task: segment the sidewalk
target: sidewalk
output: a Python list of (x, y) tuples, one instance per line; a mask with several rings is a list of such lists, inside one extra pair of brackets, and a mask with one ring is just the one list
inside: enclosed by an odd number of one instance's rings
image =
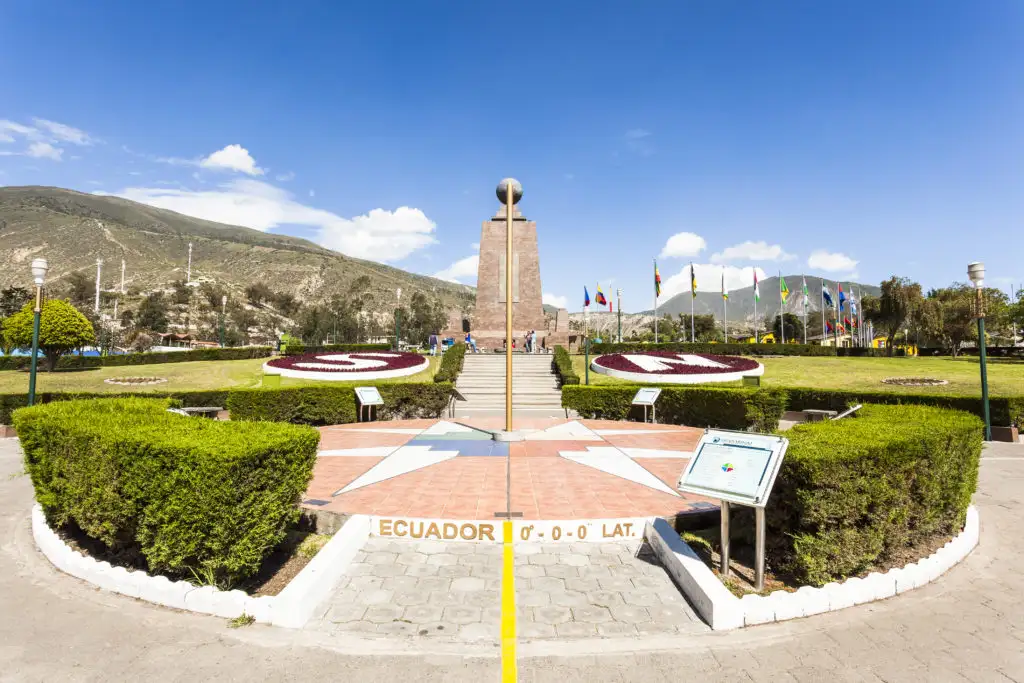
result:
[[(1024, 556), (1021, 518), (1024, 513), (1024, 446), (995, 444), (987, 448), (975, 501), (981, 513), (982, 540), (975, 552), (936, 583), (889, 600), (816, 617), (726, 633), (685, 633), (602, 640), (596, 651), (591, 640), (526, 642), (520, 646), (520, 681), (632, 681), (1024, 681)], [(257, 626), (230, 631), (225, 620), (171, 611), (103, 592), (56, 572), (34, 548), (28, 523), (31, 492), (15, 439), (0, 440), (0, 642), (0, 679), (17, 681), (184, 680), (292, 680), (323, 676), (352, 681), (499, 681), (498, 653), (493, 646), (455, 645), (426, 652), (402, 639), (369, 639)]]

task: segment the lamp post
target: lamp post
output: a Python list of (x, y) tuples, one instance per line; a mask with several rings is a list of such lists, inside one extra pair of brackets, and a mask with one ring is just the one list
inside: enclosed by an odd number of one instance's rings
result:
[(617, 339), (618, 343), (622, 343), (622, 312), (621, 301), (622, 291), (620, 287), (617, 291), (618, 329), (617, 334)]
[(395, 325), (395, 347), (396, 351), (400, 351), (400, 302), (402, 289), (399, 286), (396, 290), (396, 300)]
[(33, 332), (28, 401), (28, 406), (34, 405), (35, 396), (38, 351), (40, 331), (42, 299), (42, 289), (48, 268), (48, 261), (44, 258), (37, 258), (32, 261), (31, 268), (36, 289), (36, 294), (34, 310)]
[(514, 259), (513, 248), (513, 227), (514, 207), (521, 199), (523, 195), (523, 189), (521, 184), (513, 178), (506, 178), (498, 183), (496, 190), (497, 199), (505, 204), (506, 214), (505, 294), (506, 306), (506, 342), (505, 346), (506, 356), (505, 401), (505, 430), (511, 432), (513, 428), (512, 411), (512, 379), (513, 367), (512, 354), (514, 338), (513, 333), (513, 287), (514, 283), (513, 274)]
[(222, 295), (222, 308), (219, 327), (219, 335), (220, 347), (224, 349), (225, 343), (225, 323), (227, 296)]
[(978, 330), (978, 342), (980, 361), (980, 367), (983, 415), (985, 426), (985, 441), (991, 441), (991, 427), (988, 395), (986, 357), (986, 345), (984, 319), (983, 285), (985, 272), (984, 264), (980, 262), (973, 262), (968, 265), (968, 276), (976, 288), (976, 311)]

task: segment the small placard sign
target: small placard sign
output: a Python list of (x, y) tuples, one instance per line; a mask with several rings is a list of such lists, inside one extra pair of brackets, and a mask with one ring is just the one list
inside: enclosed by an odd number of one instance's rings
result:
[(370, 406), (383, 405), (384, 403), (382, 398), (377, 388), (375, 387), (358, 387), (354, 389), (361, 406)]
[(788, 439), (776, 436), (709, 429), (705, 431), (695, 450), (694, 455), (680, 479), (678, 487), (680, 491), (696, 494), (753, 507), (763, 507), (766, 503), (788, 445)]
[(660, 394), (661, 390), (660, 388), (641, 388), (636, 394), (632, 402), (632, 405), (653, 406)]

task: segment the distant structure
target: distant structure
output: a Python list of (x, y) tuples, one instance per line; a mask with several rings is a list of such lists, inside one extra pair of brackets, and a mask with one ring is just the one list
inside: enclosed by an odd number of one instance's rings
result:
[(188, 247), (188, 258), (187, 269), (186, 284), (191, 283), (191, 272), (192, 254), (193, 246), (192, 242), (189, 242)]
[(124, 258), (122, 258), (121, 267), (121, 280), (120, 291), (121, 295), (125, 295), (125, 279), (126, 263)]
[(95, 294), (94, 311), (97, 315), (100, 310), (100, 302), (101, 272), (103, 261), (102, 259), (97, 259), (97, 270), (95, 288)]

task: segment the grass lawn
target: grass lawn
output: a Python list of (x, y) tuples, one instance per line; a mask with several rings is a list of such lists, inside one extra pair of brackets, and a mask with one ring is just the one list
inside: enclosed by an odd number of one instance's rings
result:
[[(849, 358), (827, 357), (780, 357), (759, 359), (766, 368), (761, 384), (769, 386), (806, 387), (838, 389), (856, 389), (890, 391), (896, 393), (973, 395), (980, 395), (979, 365), (977, 359), (961, 358)], [(1024, 363), (991, 362), (987, 363), (990, 394), (994, 396), (1024, 394)], [(948, 380), (948, 385), (925, 387), (905, 387), (883, 384), (881, 380), (889, 377), (927, 377)], [(633, 383), (590, 371), (590, 384), (631, 384)], [(582, 381), (584, 377), (584, 356), (573, 356), (573, 364)]]
[[(267, 358), (227, 361), (202, 361), (98, 368), (72, 371), (42, 372), (37, 373), (37, 392), (68, 392), (121, 393), (133, 391), (137, 393), (258, 387), (262, 380), (262, 367)], [(0, 371), (0, 393), (14, 393), (27, 392), (29, 375), (27, 371)], [(168, 382), (136, 388), (107, 384), (103, 380), (117, 377), (164, 377)], [(441, 357), (431, 357), (429, 367), (420, 373), (387, 381), (392, 382), (430, 382), (437, 369)], [(364, 382), (327, 382), (282, 378), (280, 386), (364, 384)], [(374, 384), (383, 382), (377, 379)]]

